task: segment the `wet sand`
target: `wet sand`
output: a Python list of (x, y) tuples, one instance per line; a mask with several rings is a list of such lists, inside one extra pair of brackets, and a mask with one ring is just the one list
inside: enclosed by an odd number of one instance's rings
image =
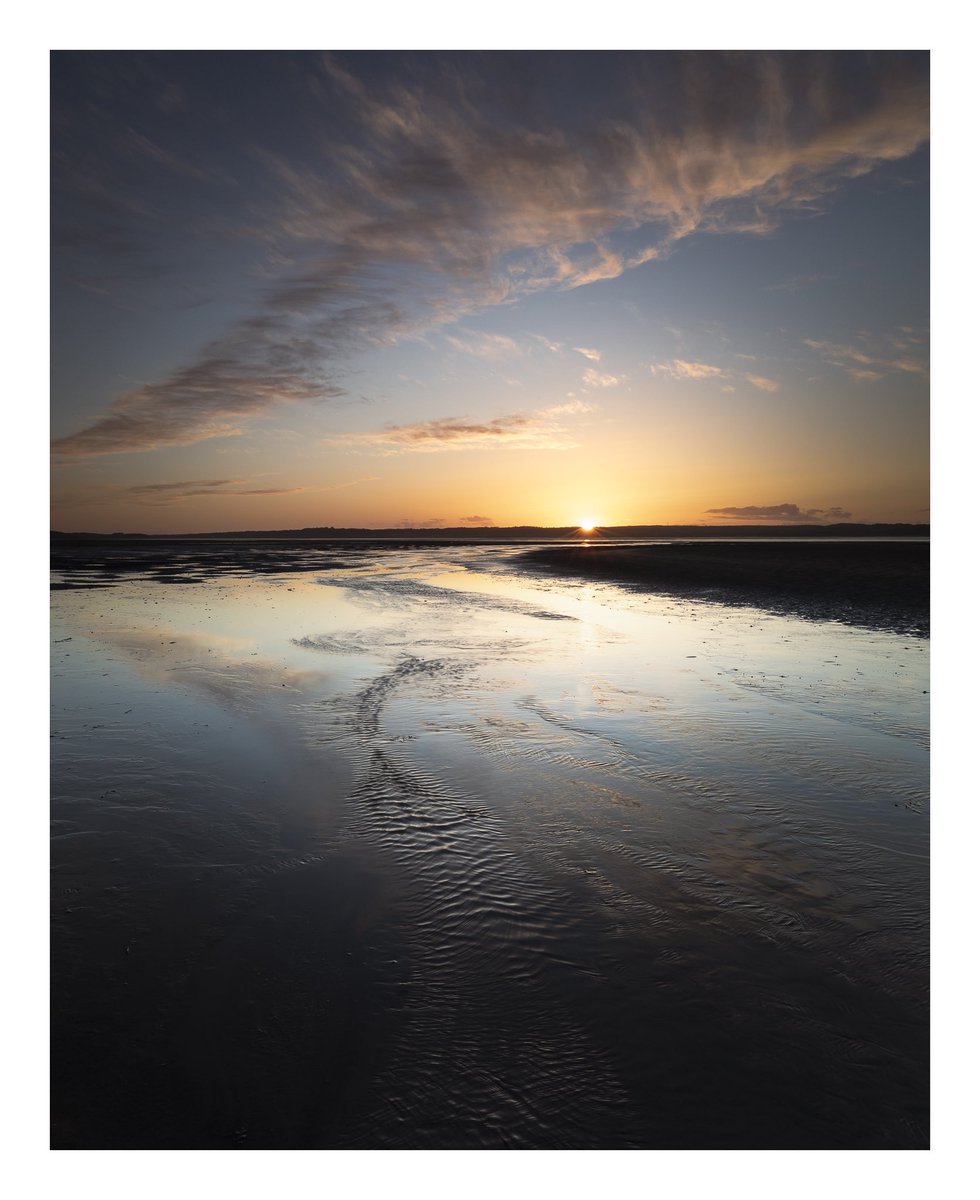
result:
[(363, 546), (297, 539), (267, 540), (255, 542), (174, 538), (129, 538), (107, 539), (63, 536), (52, 540), (50, 564), (53, 574), (52, 589), (59, 590), (113, 586), (123, 580), (137, 577), (164, 583), (192, 583), (221, 576), (248, 577), (295, 572), (342, 569), (361, 560), (358, 550), (370, 549), (370, 542)]
[[(514, 556), (514, 563), (565, 577), (604, 580), (641, 590), (739, 606), (754, 606), (774, 612), (923, 636), (929, 633), (929, 546), (928, 541), (859, 539), (832, 541), (748, 540), (744, 538), (725, 543), (701, 541), (647, 544), (604, 544), (600, 539), (587, 543), (541, 545)], [(61, 537), (52, 542), (53, 590), (110, 587), (127, 578), (144, 578), (163, 583), (192, 583), (223, 576), (244, 577), (357, 568), (369, 555), (413, 550), (437, 558), (447, 548), (430, 542), (350, 541), (285, 538), (250, 541), (167, 538), (139, 539), (102, 539)]]
[(142, 560), (62, 563), (53, 600), (52, 983), (52, 1140), (57, 1148), (251, 1149), (924, 1148), (928, 1143), (928, 852), (925, 639), (528, 571), (522, 549), (309, 547), (274, 558), (268, 548), (175, 548), (169, 560), (155, 545)]
[(748, 605), (816, 620), (835, 620), (864, 627), (927, 636), (929, 628), (929, 545), (925, 542), (778, 542), (715, 544), (696, 543), (625, 546), (594, 544), (537, 548), (522, 556), (527, 565), (567, 576), (607, 580), (645, 590), (736, 605)]

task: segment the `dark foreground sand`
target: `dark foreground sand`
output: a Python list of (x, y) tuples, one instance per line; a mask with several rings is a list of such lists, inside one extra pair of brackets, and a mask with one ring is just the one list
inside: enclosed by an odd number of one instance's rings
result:
[(756, 607), (818, 620), (835, 620), (863, 627), (929, 636), (929, 546), (927, 542), (841, 542), (817, 544), (811, 542), (692, 543), (619, 546), (594, 543), (533, 549), (521, 557), (527, 565), (550, 572), (628, 584), (638, 589)]
[[(59, 547), (52, 619), (51, 1143), (55, 1149), (920, 1149), (928, 1147), (928, 851), (925, 641), (824, 626), (789, 631), (750, 612), (674, 603), (669, 636), (660, 606), (609, 586), (601, 604), (613, 636), (595, 636), (580, 574), (522, 581), (511, 569), (526, 551), (377, 550), (326, 545), (189, 543)], [(705, 561), (706, 594), (719, 595), (719, 552), (744, 569), (753, 597), (772, 546), (550, 549), (601, 564)], [(808, 580), (823, 549), (803, 546), (798, 566)], [(876, 550), (850, 546), (850, 575)]]

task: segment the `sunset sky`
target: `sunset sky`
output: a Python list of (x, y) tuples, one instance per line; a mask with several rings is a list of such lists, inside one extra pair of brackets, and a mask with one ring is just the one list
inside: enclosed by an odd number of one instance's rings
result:
[(869, 521), (928, 521), (929, 107), (926, 53), (794, 53), (57, 53), (52, 57), (53, 305), (52, 344), (53, 528), (67, 530), (171, 532), (313, 526), (568, 525), (590, 518), (602, 524)]

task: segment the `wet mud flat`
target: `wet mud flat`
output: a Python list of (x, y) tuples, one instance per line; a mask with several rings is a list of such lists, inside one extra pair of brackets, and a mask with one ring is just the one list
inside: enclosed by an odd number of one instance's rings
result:
[(342, 569), (360, 561), (356, 549), (331, 542), (318, 542), (293, 539), (248, 541), (228, 539), (209, 540), (185, 538), (128, 538), (112, 539), (63, 536), (52, 540), (50, 560), (53, 590), (71, 590), (113, 586), (124, 580), (140, 577), (163, 583), (193, 583), (225, 575), (246, 576)]
[(335, 569), (327, 547), (300, 547), (319, 568), (289, 567), (241, 546), (222, 550), (195, 582), (158, 575), (165, 557), (87, 587), (92, 561), (61, 569), (52, 602), (52, 1143), (56, 1148), (255, 1149), (925, 1148), (928, 1144), (928, 850), (926, 640), (525, 570), (515, 548), (349, 548)]
[(927, 636), (929, 629), (929, 545), (925, 542), (879, 542), (863, 540), (847, 542), (767, 542), (654, 544), (646, 546), (605, 546), (598, 542), (582, 545), (536, 548), (520, 557), (530, 566), (564, 575), (625, 583), (637, 588), (735, 605), (747, 605), (817, 620), (836, 620), (868, 628)]

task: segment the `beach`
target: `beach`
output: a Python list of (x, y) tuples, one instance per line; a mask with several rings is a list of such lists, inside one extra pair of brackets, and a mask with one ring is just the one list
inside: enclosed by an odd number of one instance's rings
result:
[(924, 547), (858, 551), (877, 565), (859, 581), (836, 549), (738, 546), (740, 565), (725, 546), (242, 546), (180, 544), (59, 551), (53, 572), (52, 1145), (69, 1149), (916, 1149), (928, 1145), (928, 639), (919, 606)]

